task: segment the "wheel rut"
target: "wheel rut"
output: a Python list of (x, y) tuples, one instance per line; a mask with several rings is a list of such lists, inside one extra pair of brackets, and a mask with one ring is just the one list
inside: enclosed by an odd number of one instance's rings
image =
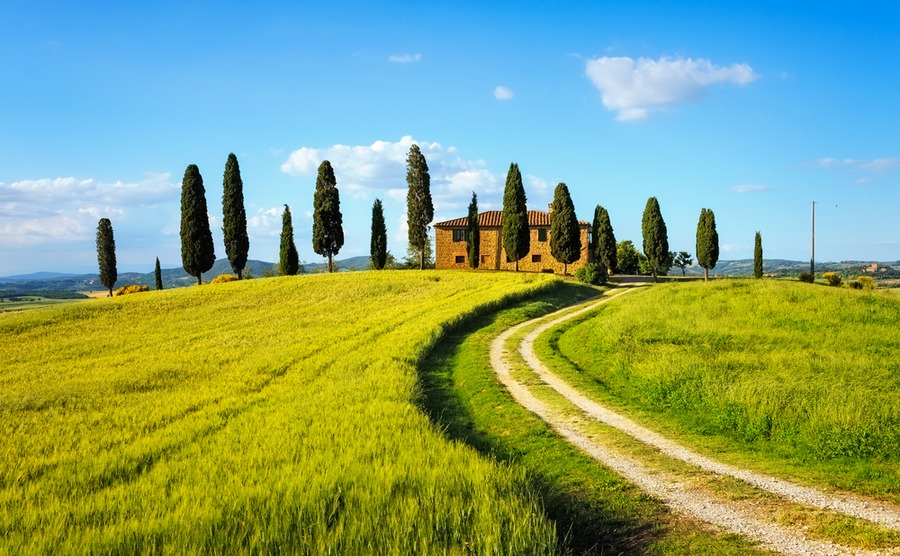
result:
[(513, 377), (508, 360), (511, 354), (507, 345), (510, 338), (521, 331), (531, 328), (519, 343), (516, 349), (530, 370), (570, 403), (580, 409), (583, 417), (604, 423), (669, 457), (716, 475), (729, 476), (793, 503), (868, 521), (886, 529), (900, 530), (900, 510), (891, 505), (851, 495), (830, 493), (720, 462), (695, 452), (645, 427), (589, 398), (556, 375), (540, 361), (534, 350), (534, 341), (546, 330), (577, 317), (635, 288), (626, 290), (586, 302), (578, 309), (569, 308), (511, 327), (493, 340), (490, 350), (491, 364), (500, 381), (518, 403), (537, 415), (567, 440), (597, 461), (615, 471), (649, 494), (663, 501), (673, 510), (733, 533), (753, 539), (769, 550), (792, 555), (899, 554), (900, 548), (876, 552), (808, 538), (801, 530), (774, 523), (765, 512), (753, 512), (735, 503), (715, 498), (672, 473), (652, 469), (634, 457), (621, 453), (593, 437), (578, 424), (580, 418), (565, 414), (535, 396), (527, 386)]

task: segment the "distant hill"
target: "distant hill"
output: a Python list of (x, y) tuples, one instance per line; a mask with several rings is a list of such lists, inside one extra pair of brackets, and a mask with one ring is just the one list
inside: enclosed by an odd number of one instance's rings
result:
[[(37, 272), (24, 275), (0, 277), (0, 292), (6, 295), (42, 291), (66, 291), (71, 292), (104, 290), (97, 274), (84, 274), (80, 275), (49, 272)], [(809, 262), (774, 259), (764, 260), (764, 273), (768, 276), (784, 277), (795, 276), (809, 269)], [(840, 272), (845, 278), (855, 278), (873, 263), (861, 261), (843, 261), (839, 262), (816, 262), (816, 273), (828, 271)], [(753, 259), (722, 261), (710, 272), (710, 276), (730, 276), (734, 277), (751, 276), (753, 272)], [(196, 283), (196, 278), (188, 275), (182, 267), (162, 270), (163, 288), (185, 287)], [(155, 286), (154, 272), (142, 273), (119, 273), (116, 287), (133, 284)], [(369, 256), (360, 256), (334, 261), (338, 271), (365, 270), (369, 264)], [(275, 263), (249, 259), (246, 266), (245, 277), (248, 270), (253, 277), (258, 278), (274, 272)], [(900, 261), (878, 263), (879, 271), (872, 276), (881, 279), (900, 278)], [(228, 260), (223, 258), (216, 261), (212, 269), (201, 277), (205, 283), (222, 274), (233, 273)], [(301, 272), (316, 273), (326, 272), (326, 262), (303, 263)], [(703, 276), (703, 269), (697, 265), (686, 268), (687, 276)], [(680, 269), (674, 268), (669, 271), (670, 276), (680, 276)]]
[[(0, 278), (0, 292), (9, 293), (43, 291), (95, 291), (104, 289), (100, 283), (98, 274), (71, 274), (47, 272), (38, 272), (29, 274)], [(189, 286), (196, 283), (196, 278), (188, 275), (183, 268), (161, 269), (163, 288), (172, 288)], [(127, 272), (118, 274), (116, 287), (133, 284), (146, 285), (152, 288), (156, 285), (153, 271), (146, 273)], [(274, 271), (275, 263), (253, 260), (248, 260), (244, 272), (245, 277), (249, 272), (252, 277), (259, 278)], [(368, 266), (369, 257), (361, 256), (335, 261), (338, 271), (355, 270), (363, 270)], [(226, 258), (216, 260), (210, 272), (203, 273), (202, 278), (205, 283), (222, 274), (230, 274), (234, 272)], [(301, 272), (314, 273), (325, 272), (327, 266), (325, 262), (319, 263), (303, 263)]]
[[(780, 277), (796, 276), (803, 272), (809, 272), (809, 261), (797, 261), (778, 259), (765, 259), (763, 267), (765, 275)], [(710, 276), (727, 276), (740, 277), (753, 275), (753, 259), (743, 259), (741, 260), (719, 261), (715, 268), (710, 271)], [(872, 262), (856, 261), (844, 261), (840, 262), (815, 262), (816, 273), (831, 271), (840, 273), (848, 277), (854, 277), (864, 273), (864, 269), (870, 266)], [(876, 275), (892, 275), (900, 271), (900, 260), (891, 262), (879, 262), (877, 267), (888, 269), (884, 272), (880, 272)], [(686, 269), (685, 274), (689, 276), (703, 275), (703, 268), (696, 265)], [(680, 269), (674, 267), (669, 273), (670, 277), (680, 275)]]
[(0, 283), (49, 280), (58, 279), (63, 279), (78, 276), (74, 274), (70, 274), (54, 272), (37, 272), (28, 274), (0, 277)]

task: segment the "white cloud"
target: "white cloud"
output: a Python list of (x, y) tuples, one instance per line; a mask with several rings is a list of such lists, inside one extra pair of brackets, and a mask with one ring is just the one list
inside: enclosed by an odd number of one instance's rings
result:
[(603, 105), (607, 108), (618, 112), (617, 119), (621, 121), (644, 120), (653, 112), (675, 105), (696, 100), (702, 97), (709, 86), (718, 83), (731, 83), (743, 85), (751, 82), (759, 77), (748, 64), (734, 64), (728, 67), (716, 66), (706, 59), (674, 58), (663, 57), (658, 60), (643, 58), (636, 60), (629, 57), (604, 57), (587, 60), (585, 73), (601, 93)]
[(755, 184), (740, 184), (732, 187), (731, 190), (736, 193), (748, 193), (768, 191), (770, 190), (770, 186)]
[(138, 218), (138, 213), (158, 213), (155, 209), (158, 205), (178, 200), (180, 188), (170, 182), (170, 173), (148, 174), (139, 183), (103, 182), (92, 179), (78, 179), (73, 177), (24, 180), (8, 183), (0, 182), (0, 214), (6, 222), (0, 229), (0, 240), (9, 245), (41, 245), (58, 242), (84, 241), (93, 238), (99, 218), (111, 218), (115, 229), (124, 221)]
[(504, 101), (512, 99), (514, 96), (514, 92), (508, 88), (503, 86), (497, 86), (494, 90), (494, 97), (498, 100)]
[(288, 174), (306, 178), (310, 187), (314, 185), (314, 178), (321, 160), (329, 160), (334, 170), (338, 187), (342, 194), (356, 199), (386, 198), (405, 205), (406, 195), (406, 160), (411, 144), (417, 144), (426, 159), (429, 169), (432, 197), (436, 210), (457, 210), (468, 205), (473, 190), (480, 196), (501, 194), (506, 176), (493, 173), (483, 160), (471, 160), (462, 158), (455, 147), (446, 147), (436, 142), (417, 141), (410, 136), (404, 136), (398, 141), (376, 141), (369, 145), (352, 146), (338, 145), (322, 148), (303, 147), (294, 151), (281, 166), (282, 171)]
[(900, 157), (889, 157), (869, 160), (857, 159), (838, 159), (829, 157), (825, 157), (814, 161), (814, 165), (823, 168), (834, 168), (847, 167), (859, 171), (871, 173), (885, 173), (896, 168), (900, 168)]
[(858, 169), (866, 172), (883, 173), (896, 168), (900, 167), (900, 158), (896, 157), (889, 157), (867, 161), (863, 161), (857, 165)]
[(388, 57), (388, 61), (392, 63), (397, 63), (404, 64), (417, 62), (421, 61), (422, 57), (421, 53), (415, 53), (417, 54), (412, 54), (392, 55)]

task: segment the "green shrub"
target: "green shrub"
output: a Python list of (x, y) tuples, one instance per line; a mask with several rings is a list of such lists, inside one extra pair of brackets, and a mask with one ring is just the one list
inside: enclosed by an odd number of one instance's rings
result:
[(118, 296), (149, 291), (149, 286), (143, 285), (130, 285), (126, 286), (123, 286), (114, 291), (114, 296)]
[(596, 285), (603, 284), (608, 280), (607, 271), (604, 265), (593, 263), (588, 263), (575, 271), (575, 278), (584, 283)]
[(801, 282), (809, 283), (813, 283), (815, 279), (814, 275), (812, 273), (806, 272), (801, 272), (798, 278)]
[(862, 289), (864, 285), (857, 280), (852, 280), (848, 282), (847, 281), (847, 286), (851, 289)]
[(235, 281), (238, 279), (236, 275), (230, 274), (221, 274), (211, 281), (210, 284), (215, 284), (228, 282)]
[(877, 289), (877, 284), (873, 278), (869, 276), (859, 276), (856, 281), (861, 284), (862, 289)]
[(842, 279), (840, 275), (835, 272), (830, 272), (823, 273), (822, 278), (826, 281), (829, 286), (838, 287), (842, 285)]

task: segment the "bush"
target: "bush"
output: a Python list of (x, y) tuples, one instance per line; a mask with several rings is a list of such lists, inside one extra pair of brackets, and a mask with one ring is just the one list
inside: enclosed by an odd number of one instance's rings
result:
[(856, 281), (860, 284), (862, 289), (867, 289), (872, 290), (877, 288), (877, 284), (873, 278), (869, 276), (859, 276)]
[(857, 280), (852, 280), (847, 283), (847, 286), (851, 289), (862, 289), (864, 285)]
[(809, 283), (813, 283), (815, 278), (814, 275), (808, 272), (801, 272), (798, 278), (801, 282)]
[(212, 280), (209, 284), (215, 284), (228, 282), (235, 281), (238, 279), (236, 275), (230, 274), (221, 274)]
[(842, 279), (840, 275), (834, 272), (826, 272), (822, 274), (822, 278), (826, 281), (829, 286), (838, 287), (842, 285)]
[(604, 265), (593, 263), (588, 263), (575, 271), (575, 278), (584, 283), (596, 285), (603, 284), (608, 280), (607, 271)]
[(147, 292), (151, 289), (146, 285), (129, 285), (127, 286), (123, 286), (114, 291), (114, 296), (118, 296), (136, 293)]

